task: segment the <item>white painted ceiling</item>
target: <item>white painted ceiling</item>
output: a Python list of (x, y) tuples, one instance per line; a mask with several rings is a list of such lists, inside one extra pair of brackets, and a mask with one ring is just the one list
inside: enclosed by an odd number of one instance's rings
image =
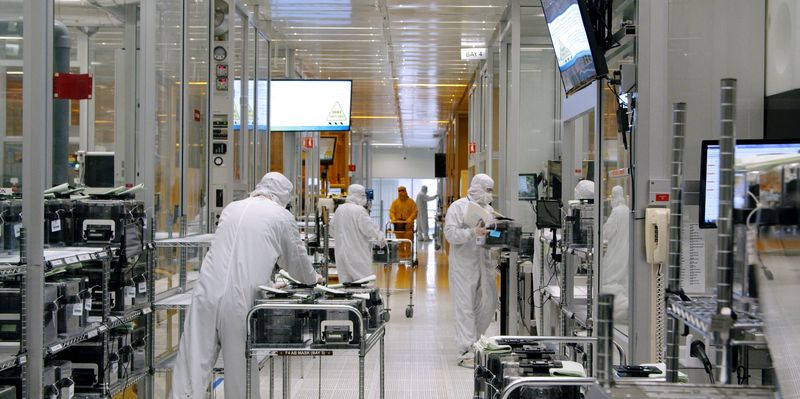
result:
[(296, 62), (308, 78), (352, 79), (354, 83), (352, 115), (353, 132), (369, 134), (376, 145), (401, 144), (407, 147), (437, 148), (456, 103), (461, 99), (477, 62), (461, 61), (460, 49), (466, 47), (486, 47), (505, 9), (506, 0), (259, 0), (254, 4), (259, 15), (271, 21), (271, 35), (274, 45), (281, 49), (294, 49)]

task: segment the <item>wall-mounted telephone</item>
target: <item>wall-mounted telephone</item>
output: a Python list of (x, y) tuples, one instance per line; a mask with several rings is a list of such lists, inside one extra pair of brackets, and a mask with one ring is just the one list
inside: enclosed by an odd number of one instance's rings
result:
[(646, 256), (647, 262), (651, 264), (658, 263), (663, 263), (667, 261), (667, 256), (669, 244), (669, 209), (665, 208), (647, 208), (645, 222), (645, 240)]

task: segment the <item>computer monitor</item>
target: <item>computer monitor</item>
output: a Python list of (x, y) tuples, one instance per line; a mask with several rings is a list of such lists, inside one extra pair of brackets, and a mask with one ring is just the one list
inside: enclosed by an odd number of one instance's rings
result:
[(541, 199), (536, 204), (536, 225), (538, 229), (559, 228), (561, 227), (561, 208), (560, 201), (555, 199)]
[(341, 196), (342, 194), (342, 189), (340, 188), (329, 188), (328, 190), (328, 194), (330, 195), (337, 196)]
[[(717, 140), (707, 140), (702, 142), (701, 163), (701, 176), (699, 222), (700, 228), (715, 228), (719, 212), (719, 144)], [(788, 140), (736, 140), (735, 157), (736, 161), (756, 156), (783, 154), (795, 154), (800, 153), (800, 139), (792, 139)]]
[(81, 168), (82, 182), (83, 186), (89, 191), (96, 193), (102, 193), (115, 188), (115, 154), (112, 152), (86, 152), (82, 154), (82, 164)]
[(324, 165), (328, 165), (333, 164), (335, 155), (336, 143), (336, 137), (320, 137), (319, 141), (320, 151), (320, 164)]
[(518, 177), (518, 199), (521, 201), (534, 201), (538, 199), (538, 184), (540, 180), (539, 176), (536, 174), (520, 174)]

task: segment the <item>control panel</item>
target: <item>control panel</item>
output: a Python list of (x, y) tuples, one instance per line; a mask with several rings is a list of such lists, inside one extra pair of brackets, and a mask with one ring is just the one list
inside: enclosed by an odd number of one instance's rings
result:
[(235, 4), (229, 0), (214, 0), (214, 42), (212, 46), (210, 57), (212, 66), (210, 80), (215, 81), (212, 92), (212, 117), (211, 142), (212, 152), (210, 162), (211, 174), (210, 215), (212, 226), (216, 226), (223, 208), (233, 200), (234, 173), (233, 168), (234, 161), (233, 154), (233, 129), (234, 101), (230, 78), (230, 67), (233, 57), (231, 13), (235, 12)]

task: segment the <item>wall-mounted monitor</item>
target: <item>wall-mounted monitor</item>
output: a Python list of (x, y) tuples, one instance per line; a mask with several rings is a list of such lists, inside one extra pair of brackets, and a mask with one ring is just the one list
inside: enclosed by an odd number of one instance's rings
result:
[(566, 93), (569, 95), (591, 84), (596, 78), (606, 75), (608, 71), (603, 49), (595, 42), (595, 35), (592, 30), (586, 0), (541, 0), (543, 11), (556, 55), (558, 66)]
[[(267, 117), (268, 101), (267, 80), (258, 80), (258, 92), (253, 91), (255, 88), (254, 83), (251, 79), (248, 83), (248, 112), (247, 116), (248, 120), (248, 129), (252, 131), (256, 122), (259, 130), (263, 131), (267, 129)], [(242, 113), (240, 105), (240, 100), (242, 92), (241, 80), (236, 78), (233, 82), (233, 91), (234, 95), (233, 106), (234, 111), (233, 120), (233, 129), (238, 131), (241, 127), (241, 117)], [(256, 96), (258, 99), (258, 107), (256, 107)], [(253, 121), (255, 117), (258, 121)], [(256, 114), (256, 108), (259, 108)]]
[(351, 102), (352, 92), (352, 81), (348, 80), (272, 80), (270, 87), (270, 119), (271, 131), (350, 131)]
[(538, 184), (540, 180), (539, 176), (536, 174), (520, 174), (518, 177), (518, 199), (521, 201), (534, 201), (538, 199)]
[[(707, 140), (702, 142), (701, 157), (701, 170), (699, 224), (701, 228), (715, 228), (719, 213), (719, 144), (717, 140)], [(757, 156), (785, 154), (800, 154), (800, 139), (792, 139), (790, 140), (737, 140), (735, 148), (735, 160), (737, 161)], [(744, 205), (734, 202), (734, 207), (741, 207)]]
[(319, 137), (320, 159), (320, 164), (325, 165), (329, 165), (333, 163), (335, 157), (336, 141), (336, 137)]

